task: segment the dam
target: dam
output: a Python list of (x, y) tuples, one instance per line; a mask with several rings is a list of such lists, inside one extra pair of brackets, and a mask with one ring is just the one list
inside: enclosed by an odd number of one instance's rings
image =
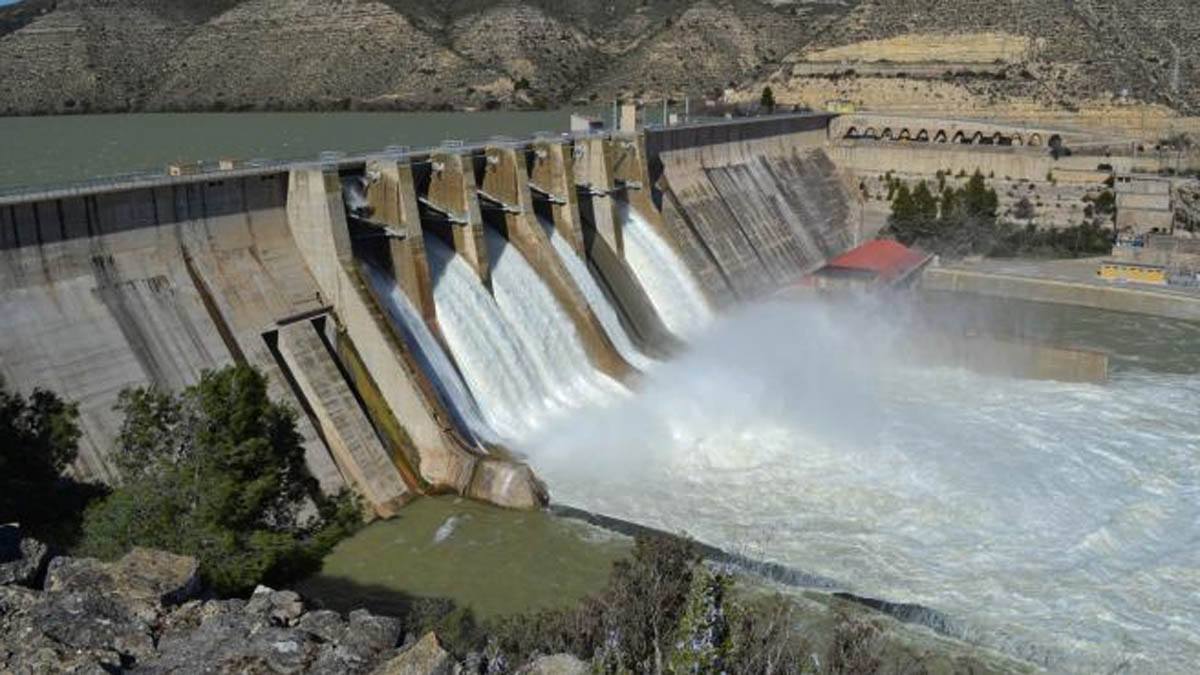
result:
[[(906, 178), (979, 169), (1037, 184), (1048, 210), (1082, 184), (1047, 180), (1054, 170), (1102, 185), (1083, 151), (1054, 165), (1045, 146), (1056, 131), (907, 123), (900, 134), (902, 120), (812, 113), (700, 122), (672, 127), (512, 138), (243, 167), (193, 176), (151, 177), (0, 195), (0, 297), (9, 325), (0, 344), (0, 370), (8, 382), (52, 388), (79, 402), (83, 435), (76, 475), (112, 482), (117, 395), (128, 386), (186, 387), (205, 369), (244, 362), (266, 373), (273, 396), (297, 410), (309, 468), (326, 491), (353, 488), (379, 517), (394, 516), (419, 495), (452, 494), (515, 509), (538, 509), (551, 500), (669, 530), (843, 581), (851, 590), (929, 606), (962, 621), (959, 634), (1060, 671), (1088, 672), (1123, 661), (1167, 671), (1196, 658), (1197, 549), (1172, 538), (1196, 520), (1194, 451), (1200, 431), (1189, 412), (1200, 401), (1191, 352), (1151, 367), (1138, 334), (1085, 344), (1115, 361), (1111, 383), (1024, 380), (908, 361), (899, 355), (910, 302), (890, 295), (844, 306), (775, 295), (880, 231), (879, 183), (889, 170)], [(1166, 345), (1200, 334), (1190, 322), (1164, 319), (1153, 328)], [(1079, 318), (1071, 343), (1121, 323), (1120, 314)], [(1059, 139), (1081, 148), (1101, 141), (1058, 131)]]

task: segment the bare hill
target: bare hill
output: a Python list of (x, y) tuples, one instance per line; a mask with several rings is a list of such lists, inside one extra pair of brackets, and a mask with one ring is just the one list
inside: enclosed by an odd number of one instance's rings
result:
[[(1112, 99), (1124, 90), (1133, 98), (1192, 112), (1200, 102), (1200, 4), (1190, 0), (674, 0), (130, 0), (27, 0), (0, 10), (0, 114), (28, 114), (91, 111), (253, 109), (410, 109), (554, 106), (620, 96), (711, 95), (733, 87), (749, 95), (768, 82), (798, 102), (819, 104), (824, 96), (854, 96), (856, 91), (910, 91), (909, 98), (940, 96), (984, 105), (1016, 98), (1066, 108), (1088, 101)], [(987, 34), (1010, 36), (1027, 49), (983, 67), (939, 70), (938, 61), (947, 54), (962, 58), (963, 49), (911, 56), (939, 36), (965, 36), (967, 62), (983, 64)], [(821, 51), (842, 63), (796, 68)], [(933, 62), (884, 68), (894, 54)], [(828, 50), (866, 44), (848, 51)]]

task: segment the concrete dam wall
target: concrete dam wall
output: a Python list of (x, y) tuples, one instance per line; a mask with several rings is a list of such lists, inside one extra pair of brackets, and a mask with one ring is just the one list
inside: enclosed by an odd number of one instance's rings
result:
[(828, 116), (806, 116), (742, 123), (714, 124), (690, 134), (679, 130), (656, 144), (655, 168), (664, 225), (712, 298), (720, 304), (757, 297), (794, 282), (857, 243), (859, 218), (847, 181), (826, 152)]
[(75, 473), (88, 479), (118, 480), (111, 458), (122, 415), (115, 409), (121, 390), (142, 385), (176, 391), (197, 381), (203, 371), (234, 363), (252, 364), (267, 376), (272, 397), (296, 409), (309, 467), (325, 490), (356, 489), (375, 513), (386, 518), (417, 493), (451, 492), (521, 509), (545, 503), (545, 488), (518, 456), (521, 437), (546, 411), (619, 396), (653, 360), (672, 355), (715, 304), (761, 295), (798, 278), (854, 242), (853, 206), (822, 146), (826, 116), (799, 116), (627, 134), (551, 137), (347, 159), (327, 165), (295, 165), (50, 192), (0, 200), (0, 300), (10, 323), (0, 343), (0, 372), (13, 387), (48, 387), (79, 403), (84, 434)]

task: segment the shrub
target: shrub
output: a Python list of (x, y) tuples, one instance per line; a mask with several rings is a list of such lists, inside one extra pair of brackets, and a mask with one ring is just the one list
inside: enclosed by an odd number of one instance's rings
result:
[(307, 470), (293, 411), (268, 399), (265, 378), (257, 371), (244, 365), (203, 373), (199, 383), (175, 395), (141, 387), (121, 393), (119, 406), (126, 416), (117, 440), (116, 461), (123, 483), (111, 495), (90, 507), (85, 515), (83, 553), (104, 558), (117, 557), (133, 546), (149, 547), (197, 557), (205, 581), (220, 594), (245, 593), (261, 582), (281, 584), (315, 571), (323, 555), (362, 520), (356, 502), (347, 493), (333, 500), (324, 496)]

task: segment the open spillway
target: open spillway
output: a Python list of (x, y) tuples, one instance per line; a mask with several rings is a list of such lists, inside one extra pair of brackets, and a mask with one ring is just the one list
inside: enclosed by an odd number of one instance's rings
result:
[(612, 302), (589, 271), (586, 263), (578, 256), (564, 237), (554, 228), (553, 224), (543, 219), (538, 220), (550, 240), (553, 247), (576, 285), (584, 295), (588, 304), (601, 323), (606, 333), (621, 356), (631, 365), (643, 372), (658, 363), (641, 352), (631, 339)]
[(488, 230), (487, 241), (492, 263), (493, 298), (463, 260), (433, 236), (425, 240), (433, 273), (435, 302), (444, 336), (489, 426), (508, 443), (522, 440), (556, 416), (577, 407), (605, 405), (625, 394), (622, 386), (594, 370), (569, 320), (539, 277), (519, 253), (496, 232)]
[(436, 339), (411, 303), (390, 275), (367, 262), (363, 262), (362, 267), (376, 295), (381, 301), (392, 323), (401, 331), (407, 344), (412, 348), (422, 367), (429, 376), (450, 413), (460, 433), (484, 443), (495, 443), (499, 441), (495, 431), (488, 425), (466, 385)]
[(1200, 656), (1200, 475), (1195, 453), (1200, 444), (1200, 382), (1194, 377), (1120, 367), (1109, 385), (1083, 385), (989, 377), (949, 368), (924, 368), (900, 361), (889, 348), (895, 328), (869, 316), (881, 308), (853, 312), (816, 306), (774, 304), (745, 309), (707, 331), (682, 358), (652, 371), (637, 396), (609, 410), (578, 415), (532, 443), (531, 458), (560, 502), (674, 531), (685, 530), (705, 541), (846, 582), (853, 592), (926, 605), (959, 620), (965, 636), (1046, 665), (1052, 672), (1108, 672), (1125, 661), (1129, 672), (1187, 672)]
[(712, 318), (712, 313), (699, 286), (689, 270), (671, 249), (669, 244), (656, 234), (651, 225), (627, 204), (621, 203), (624, 228), (624, 245), (626, 258), (667, 328), (680, 337), (688, 338), (697, 334)]

